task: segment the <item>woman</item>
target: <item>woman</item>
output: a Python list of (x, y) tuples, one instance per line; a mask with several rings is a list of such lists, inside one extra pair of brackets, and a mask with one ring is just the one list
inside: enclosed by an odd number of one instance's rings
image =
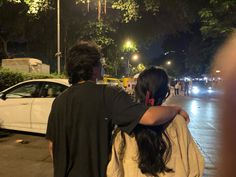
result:
[[(204, 167), (204, 160), (187, 127), (185, 120), (181, 116), (177, 116), (172, 122), (158, 126), (153, 127), (149, 126), (138, 125), (130, 136), (125, 133), (117, 130), (115, 136), (112, 149), (111, 160), (108, 165), (107, 170), (107, 177), (140, 177), (151, 176), (160, 177), (164, 176), (189, 177), (193, 177), (202, 176)], [(168, 77), (164, 69), (151, 67), (142, 72), (138, 78), (136, 87), (135, 88), (135, 96), (137, 101), (145, 104), (148, 106), (161, 105), (169, 95)]]

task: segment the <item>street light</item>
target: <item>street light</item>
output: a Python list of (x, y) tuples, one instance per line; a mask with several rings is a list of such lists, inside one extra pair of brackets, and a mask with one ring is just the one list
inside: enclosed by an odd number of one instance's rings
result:
[(133, 54), (132, 59), (133, 61), (137, 61), (139, 57), (138, 54)]
[[(138, 54), (133, 54), (131, 58), (133, 61), (137, 61), (139, 57)], [(128, 73), (128, 77), (130, 74), (130, 67), (129, 69), (130, 62), (130, 58), (127, 58), (127, 65)]]
[(125, 43), (125, 47), (126, 49), (130, 49), (132, 46), (132, 42), (129, 40), (128, 39)]
[[(137, 49), (136, 44), (132, 41), (128, 39), (128, 41), (127, 39), (123, 45), (123, 48), (122, 49), (125, 54), (125, 58), (127, 58), (127, 74), (129, 77), (130, 73), (130, 68), (129, 70), (130, 61), (129, 61), (131, 57), (132, 60), (136, 60), (138, 59), (138, 55), (136, 54), (132, 56), (130, 56), (131, 53), (137, 51)], [(123, 56), (123, 59), (121, 58), (123, 61), (124, 57)]]
[(164, 53), (165, 56), (171, 54), (169, 53), (174, 53), (185, 54), (185, 51), (184, 50), (178, 51), (170, 50), (172, 51), (168, 51)]
[(122, 50), (125, 52), (133, 52), (137, 51), (137, 48), (135, 43), (129, 39), (125, 41), (122, 47)]
[(172, 62), (170, 60), (165, 63), (168, 65), (168, 66), (172, 64)]
[(176, 53), (176, 51), (168, 51), (163, 54), (166, 55), (167, 55), (171, 53)]

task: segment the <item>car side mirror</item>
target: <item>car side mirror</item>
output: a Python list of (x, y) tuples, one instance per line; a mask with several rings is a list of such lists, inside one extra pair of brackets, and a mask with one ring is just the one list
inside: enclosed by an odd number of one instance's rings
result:
[(6, 100), (6, 93), (2, 92), (0, 93), (0, 97), (2, 100)]

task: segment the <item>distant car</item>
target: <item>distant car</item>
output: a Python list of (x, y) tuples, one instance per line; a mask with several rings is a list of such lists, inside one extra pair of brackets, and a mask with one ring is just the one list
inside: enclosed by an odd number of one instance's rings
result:
[(47, 122), (53, 100), (61, 93), (70, 86), (67, 79), (37, 79), (35, 80), (31, 80), (22, 82), (0, 92), (0, 128), (31, 132), (42, 133), (46, 133)]
[(190, 88), (190, 95), (193, 96), (197, 96), (201, 97), (206, 96), (210, 96), (214, 94), (215, 90), (210, 83), (206, 83), (205, 81), (193, 81)]

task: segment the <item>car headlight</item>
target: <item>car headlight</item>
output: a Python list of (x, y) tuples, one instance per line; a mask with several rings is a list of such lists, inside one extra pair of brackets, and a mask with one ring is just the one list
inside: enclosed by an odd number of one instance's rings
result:
[(193, 86), (192, 88), (192, 92), (193, 94), (197, 94), (201, 91), (200, 90), (197, 86)]
[(208, 87), (207, 93), (208, 91), (208, 93), (212, 93), (213, 92), (212, 87)]
[(208, 90), (208, 93), (212, 93), (213, 91), (212, 90)]

